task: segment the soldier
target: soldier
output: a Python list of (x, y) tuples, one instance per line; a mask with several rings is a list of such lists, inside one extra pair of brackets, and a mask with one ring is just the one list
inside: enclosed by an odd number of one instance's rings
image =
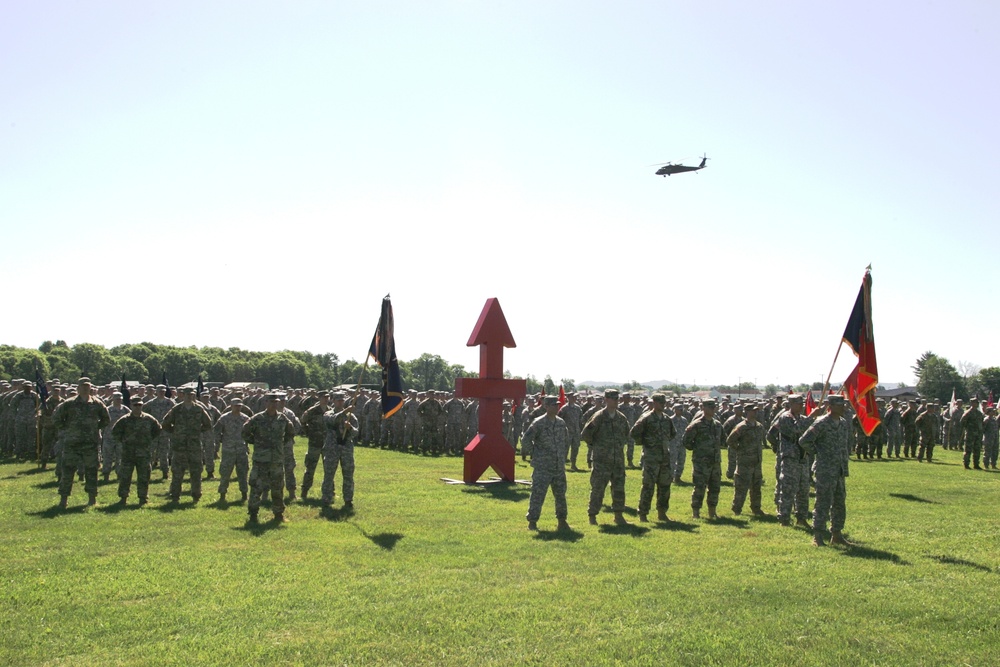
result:
[(850, 453), (847, 436), (849, 425), (844, 417), (845, 401), (843, 396), (832, 395), (827, 398), (830, 408), (830, 412), (815, 420), (799, 439), (799, 444), (806, 452), (815, 453), (815, 472), (816, 494), (813, 523), (813, 545), (824, 546), (824, 537), (828, 516), (830, 521), (831, 534), (830, 545), (853, 546), (843, 537), (842, 532), (846, 518), (846, 479), (849, 475), (849, 465)]
[(403, 435), (402, 450), (416, 452), (419, 450), (420, 438), (420, 423), (418, 410), (421, 402), (426, 396), (422, 391), (418, 395), (418, 391), (412, 389), (407, 391), (409, 395), (399, 412), (402, 417), (402, 431)]
[(89, 495), (88, 505), (95, 505), (97, 500), (97, 483), (100, 429), (109, 426), (109, 418), (107, 409), (102, 402), (91, 396), (92, 385), (89, 378), (83, 376), (78, 383), (78, 393), (76, 398), (62, 402), (53, 414), (53, 425), (59, 430), (62, 443), (62, 454), (59, 479), (60, 509), (65, 509), (71, 492), (75, 473), (78, 468), (83, 467), (85, 476), (85, 489)]
[(296, 499), (296, 479), (294, 473), (296, 467), (296, 463), (294, 451), (294, 434), (301, 432), (301, 424), (298, 418), (292, 410), (286, 406), (286, 394), (278, 392), (278, 410), (284, 414), (293, 425), (293, 436), (286, 439), (284, 446), (284, 451), (285, 459), (284, 463), (285, 485), (288, 492), (288, 501), (291, 502)]
[[(731, 433), (744, 418), (744, 404), (736, 404), (729, 412), (729, 417), (721, 420), (723, 441), (728, 443), (728, 438)], [(733, 479), (737, 465), (737, 457), (736, 452), (733, 447), (727, 445), (727, 464), (726, 479)]]
[(933, 451), (940, 429), (939, 405), (931, 405), (930, 409), (918, 416), (915, 421), (915, 425), (919, 435), (920, 442), (917, 457), (918, 462), (922, 462), (926, 456), (927, 463), (932, 462)]
[(445, 418), (445, 450), (452, 455), (460, 455), (464, 447), (468, 442), (464, 440), (465, 432), (465, 407), (460, 398), (453, 396), (443, 406)]
[(716, 511), (721, 484), (721, 468), (722, 426), (714, 417), (717, 406), (715, 399), (704, 399), (701, 404), (701, 411), (691, 422), (685, 432), (683, 439), (685, 448), (692, 453), (693, 479), (694, 489), (692, 493), (691, 505), (693, 518), (699, 518), (701, 507), (707, 491), (707, 502), (709, 513), (709, 519), (717, 519)]
[(900, 422), (902, 431), (903, 445), (903, 457), (910, 458), (916, 455), (919, 436), (916, 429), (917, 406), (914, 400), (907, 401), (907, 408), (900, 413)]
[(249, 480), (251, 491), (248, 505), (249, 521), (257, 524), (261, 497), (269, 488), (270, 490), (275, 522), (284, 522), (284, 502), (285, 456), (284, 452), (285, 442), (295, 436), (295, 428), (287, 416), (278, 409), (279, 396), (275, 393), (269, 393), (264, 395), (265, 409), (249, 419), (243, 429), (243, 438), (246, 443), (254, 445), (253, 456), (253, 465)]
[(613, 388), (604, 391), (604, 408), (596, 412), (587, 423), (582, 432), (582, 438), (592, 450), (593, 464), (590, 480), (591, 490), (588, 512), (590, 525), (597, 525), (597, 515), (603, 503), (605, 491), (609, 483), (611, 487), (612, 505), (616, 524), (624, 525), (628, 524), (623, 515), (625, 504), (625, 461), (624, 448), (627, 441), (629, 428), (627, 418), (618, 410), (619, 392)]
[(984, 415), (979, 409), (979, 403), (977, 398), (971, 398), (969, 409), (966, 409), (960, 420), (960, 426), (964, 453), (963, 462), (965, 469), (970, 469), (970, 457), (976, 470), (981, 470), (980, 461), (982, 445)]
[(48, 461), (52, 458), (56, 437), (56, 431), (52, 419), (55, 410), (62, 401), (61, 394), (55, 381), (50, 381), (46, 383), (50, 395), (40, 407), (39, 426), (41, 430), (40, 443), (39, 469), (46, 470)]
[(569, 431), (569, 444), (568, 461), (571, 465), (571, 470), (575, 472), (581, 471), (577, 464), (581, 438), (582, 422), (582, 417), (583, 413), (581, 408), (577, 403), (577, 394), (573, 392), (566, 393), (567, 403), (560, 408), (558, 415), (566, 424)]
[(751, 512), (756, 516), (765, 516), (761, 506), (762, 454), (764, 439), (764, 427), (756, 418), (757, 408), (756, 404), (748, 404), (744, 409), (745, 418), (732, 430), (727, 438), (727, 444), (736, 462), (734, 474), (734, 485), (735, 489), (732, 510), (735, 515), (740, 515), (748, 492), (750, 496)]
[(324, 418), (325, 413), (329, 410), (329, 392), (323, 391), (317, 393), (318, 402), (307, 408), (302, 416), (301, 423), (308, 440), (308, 447), (305, 459), (305, 472), (303, 476), (301, 491), (302, 500), (306, 499), (313, 483), (316, 466), (321, 458), (327, 434), (327, 428)]
[(339, 466), (342, 475), (343, 509), (353, 510), (354, 480), (355, 463), (354, 456), (354, 445), (358, 428), (357, 418), (349, 411), (345, 410), (346, 395), (337, 391), (333, 396), (333, 408), (325, 413), (323, 419), (327, 429), (323, 453), (323, 463), (324, 475), (322, 485), (322, 504), (327, 507), (332, 506), (335, 495), (335, 477)]
[[(621, 395), (622, 403), (619, 410), (628, 420), (629, 430), (633, 427), (640, 415), (637, 411), (638, 405), (631, 402), (631, 394), (627, 392)], [(631, 435), (629, 436), (626, 445), (626, 452), (627, 466), (630, 470), (635, 468), (634, 462), (634, 449), (635, 443)]]
[(429, 391), (423, 401), (418, 404), (417, 411), (420, 433), (419, 438), (420, 448), (422, 452), (438, 455), (442, 452), (442, 442), (439, 436), (439, 423), (442, 413), (442, 406), (435, 396), (435, 392)]
[(221, 446), (221, 458), (219, 468), (220, 477), (219, 494), (219, 503), (225, 503), (228, 487), (232, 473), (235, 467), (237, 481), (241, 494), (241, 501), (246, 501), (248, 496), (248, 447), (243, 438), (243, 428), (251, 418), (243, 410), (242, 399), (233, 398), (230, 403), (229, 408), (218, 420), (214, 428)]
[(987, 416), (983, 423), (983, 467), (988, 468), (997, 469), (997, 465), (998, 449), (1000, 449), (1000, 426), (997, 419), (997, 410), (994, 406), (987, 407)]
[(204, 468), (207, 472), (206, 479), (210, 480), (215, 478), (215, 460), (218, 456), (218, 442), (214, 428), (221, 416), (221, 411), (212, 403), (207, 393), (198, 397), (203, 408), (209, 416), (212, 424), (212, 429), (201, 434), (202, 455)]
[(148, 500), (148, 489), (151, 471), (151, 459), (154, 440), (161, 430), (161, 426), (155, 418), (143, 412), (143, 398), (132, 398), (129, 413), (120, 417), (109, 430), (112, 432), (115, 442), (119, 444), (121, 461), (118, 470), (118, 494), (122, 505), (126, 504), (130, 492), (133, 470), (137, 475), (136, 487), (140, 505), (145, 505)]
[[(162, 384), (155, 387), (155, 398), (144, 403), (144, 411), (156, 418), (161, 425), (166, 415), (175, 405), (174, 399), (166, 397), (166, 386)], [(169, 474), (170, 444), (170, 434), (162, 430), (154, 443), (152, 463), (154, 468), (158, 467), (161, 471), (163, 479), (167, 479)]]
[(194, 503), (200, 502), (201, 494), (201, 477), (203, 470), (203, 454), (201, 440), (201, 434), (212, 429), (211, 419), (201, 404), (195, 400), (196, 393), (194, 388), (183, 389), (183, 402), (176, 405), (165, 415), (161, 428), (171, 434), (171, 472), (173, 476), (170, 487), (170, 499), (176, 504), (180, 499), (182, 483), (185, 472), (189, 472), (191, 493)]
[(23, 380), (20, 390), (10, 398), (9, 409), (13, 422), (14, 430), (14, 454), (19, 461), (33, 460), (36, 456), (37, 434), (37, 416), (40, 404), (39, 396), (34, 390), (31, 382)]
[(546, 396), (543, 400), (545, 414), (535, 419), (524, 432), (522, 439), (532, 451), (532, 485), (528, 511), (526, 517), (529, 530), (537, 530), (537, 524), (548, 489), (551, 485), (555, 505), (558, 530), (570, 530), (567, 520), (565, 457), (569, 446), (569, 430), (564, 420), (557, 416), (559, 409), (558, 396)]
[(110, 473), (114, 470), (119, 479), (121, 475), (120, 461), (121, 457), (121, 443), (113, 433), (113, 426), (122, 418), (130, 413), (130, 406), (123, 405), (121, 391), (115, 391), (112, 395), (112, 403), (108, 408), (110, 424), (112, 428), (104, 429), (102, 435), (102, 472), (104, 482), (109, 481)]
[(683, 436), (689, 424), (689, 419), (685, 417), (683, 413), (684, 409), (683, 404), (678, 401), (673, 406), (671, 421), (674, 427), (675, 436), (670, 443), (671, 467), (674, 484), (680, 484), (683, 471), (686, 463), (687, 451), (683, 444)]
[(784, 526), (790, 526), (790, 518), (793, 510), (797, 518), (796, 526), (808, 528), (808, 504), (810, 481), (810, 467), (806, 453), (799, 444), (799, 440), (807, 425), (806, 418), (802, 415), (803, 403), (801, 395), (791, 394), (787, 398), (788, 407), (778, 417), (770, 434), (769, 441), (775, 449), (778, 461), (777, 465), (779, 473), (777, 497), (779, 523)]
[(647, 522), (654, 491), (656, 495), (657, 521), (668, 522), (667, 512), (669, 508), (670, 488), (672, 477), (670, 444), (676, 437), (673, 421), (665, 414), (666, 400), (665, 394), (657, 393), (652, 396), (652, 410), (646, 412), (637, 420), (630, 432), (632, 439), (642, 447), (642, 483), (638, 508), (640, 521)]

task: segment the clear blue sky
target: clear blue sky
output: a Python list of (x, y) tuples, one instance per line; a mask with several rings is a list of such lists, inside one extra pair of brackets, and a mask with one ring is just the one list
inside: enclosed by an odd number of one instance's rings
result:
[[(883, 382), (913, 382), (910, 366), (924, 350), (983, 366), (1000, 365), (991, 340), (1000, 328), (991, 290), (1000, 283), (997, 184), (1000, 5), (982, 2), (529, 3), (137, 2), (9, 2), (0, 25), (0, 218), (6, 323), (1, 342), (33, 347), (50, 338), (111, 345), (146, 340), (168, 344), (335, 352), (343, 358), (363, 358), (385, 293), (393, 296), (398, 354), (406, 360), (428, 351), (475, 370), (479, 353), (465, 344), (486, 298), (498, 296), (519, 347), (506, 351), (505, 366), (516, 374), (617, 381), (662, 379), (706, 383), (818, 381), (828, 370), (867, 264), (873, 264), (875, 334)], [(651, 163), (696, 159), (705, 152), (711, 158), (705, 171), (660, 179)], [(841, 381), (854, 363), (846, 350), (833, 377)]]

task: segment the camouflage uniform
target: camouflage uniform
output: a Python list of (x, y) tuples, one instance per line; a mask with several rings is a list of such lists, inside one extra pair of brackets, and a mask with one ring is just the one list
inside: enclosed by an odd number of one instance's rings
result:
[(902, 429), (900, 419), (900, 409), (895, 405), (891, 405), (884, 414), (882, 421), (885, 427), (888, 442), (886, 452), (887, 459), (894, 455), (899, 459), (902, 436)]
[(358, 425), (356, 417), (351, 412), (330, 410), (324, 414), (323, 419), (327, 429), (323, 453), (323, 461), (322, 504), (331, 505), (335, 497), (335, 476), (339, 466), (342, 476), (342, 492), (345, 508), (353, 507), (355, 461), (354, 456), (354, 446)]
[(215, 465), (215, 461), (218, 451), (218, 442), (214, 428), (221, 416), (221, 412), (210, 401), (201, 403), (202, 407), (209, 416), (212, 426), (210, 430), (201, 433), (201, 443), (203, 464), (207, 473), (207, 479), (214, 479)]
[(251, 418), (241, 411), (235, 412), (229, 410), (219, 418), (214, 428), (221, 445), (221, 457), (219, 467), (220, 482), (218, 492), (221, 499), (225, 498), (234, 468), (237, 482), (243, 499), (246, 499), (248, 491), (249, 449), (243, 438), (243, 428)]
[(590, 517), (596, 517), (603, 503), (605, 491), (609, 483), (611, 487), (612, 510), (618, 514), (625, 510), (625, 459), (624, 448), (628, 439), (629, 428), (627, 419), (619, 410), (611, 411), (606, 408), (596, 412), (583, 429), (582, 438), (590, 447), (593, 460), (590, 480), (591, 490), (588, 511)]
[(167, 414), (162, 423), (162, 428), (171, 434), (171, 474), (170, 497), (175, 503), (180, 500), (182, 482), (185, 472), (189, 472), (192, 499), (197, 503), (200, 499), (203, 467), (201, 437), (202, 433), (212, 429), (211, 419), (203, 407), (197, 402), (189, 404), (183, 402), (174, 406)]
[(974, 464), (975, 469), (981, 469), (980, 462), (982, 444), (984, 415), (976, 405), (970, 405), (960, 419), (960, 425), (964, 450), (963, 463), (965, 468), (969, 468), (970, 457)]
[(903, 456), (907, 458), (916, 456), (919, 436), (916, 429), (916, 422), (917, 412), (916, 407), (911, 405), (906, 408), (900, 415), (900, 422), (902, 431), (903, 443)]
[(642, 447), (642, 483), (638, 507), (639, 516), (644, 519), (650, 509), (654, 492), (656, 496), (656, 507), (659, 513), (665, 513), (669, 508), (672, 474), (670, 450), (670, 443), (677, 435), (672, 421), (664, 412), (659, 413), (651, 409), (640, 417), (630, 431), (631, 438)]
[(762, 514), (761, 502), (762, 456), (764, 437), (764, 427), (759, 421), (747, 419), (743, 420), (732, 430), (727, 439), (727, 444), (733, 453), (736, 464), (734, 475), (734, 496), (732, 507), (734, 514), (739, 515), (742, 511), (747, 494), (749, 491), (751, 511), (755, 514)]
[(574, 470), (578, 469), (577, 463), (581, 440), (582, 420), (582, 408), (577, 404), (568, 402), (559, 409), (558, 415), (566, 424), (569, 431), (569, 442), (568, 461)]
[(107, 409), (101, 401), (92, 396), (85, 398), (81, 395), (74, 399), (62, 402), (53, 414), (53, 425), (59, 430), (62, 443), (62, 455), (60, 467), (59, 493), (64, 500), (71, 494), (75, 471), (81, 467), (85, 470), (85, 488), (92, 502), (96, 502), (100, 429), (109, 426), (109, 418)]
[(308, 441), (308, 446), (305, 458), (305, 471), (303, 475), (301, 490), (301, 497), (305, 499), (313, 484), (316, 468), (321, 457), (327, 434), (327, 428), (324, 418), (325, 412), (330, 409), (328, 404), (316, 403), (308, 408), (302, 415), (301, 424)]
[(26, 392), (22, 390), (16, 393), (11, 399), (9, 409), (13, 420), (14, 432), (14, 453), (18, 459), (27, 460), (32, 460), (36, 457), (37, 435), (37, 416), (40, 400), (37, 394), (30, 390)]
[(296, 496), (296, 480), (294, 472), (296, 465), (296, 461), (294, 451), (294, 434), (301, 432), (301, 423), (292, 410), (286, 406), (283, 410), (283, 413), (293, 425), (293, 436), (287, 438), (284, 444), (284, 453), (285, 459), (284, 463), (285, 485), (290, 500), (294, 500)]
[(532, 484), (528, 510), (526, 518), (529, 523), (534, 523), (539, 519), (542, 507), (548, 490), (551, 485), (557, 519), (565, 520), (567, 516), (565, 459), (569, 444), (569, 431), (565, 421), (557, 416), (550, 418), (546, 415), (542, 415), (533, 421), (525, 431), (522, 437), (522, 442), (527, 442), (532, 452)]
[(272, 415), (263, 410), (250, 418), (243, 429), (243, 438), (246, 443), (254, 445), (253, 454), (253, 466), (249, 476), (250, 492), (248, 510), (252, 520), (256, 519), (262, 496), (270, 489), (273, 511), (276, 517), (282, 517), (284, 512), (284, 469), (285, 459), (284, 448), (286, 440), (294, 438), (295, 432), (293, 424), (282, 411)]
[(41, 448), (39, 460), (40, 466), (44, 469), (52, 456), (57, 434), (52, 417), (59, 404), (63, 402), (58, 391), (54, 391), (47, 399), (41, 409), (39, 421), (39, 425), (41, 429)]
[(683, 414), (675, 414), (670, 417), (673, 424), (676, 435), (671, 441), (669, 446), (670, 450), (671, 466), (674, 483), (679, 483), (685, 466), (687, 455), (687, 451), (683, 444), (683, 435), (687, 428), (689, 421)]
[(439, 422), (442, 412), (442, 407), (435, 397), (429, 397), (417, 405), (417, 411), (420, 433), (419, 441), (421, 450), (425, 453), (441, 454), (443, 447), (438, 428)]
[(155, 418), (145, 413), (135, 416), (131, 412), (119, 418), (109, 430), (113, 432), (114, 439), (120, 446), (120, 465), (118, 469), (118, 494), (123, 502), (128, 498), (131, 486), (133, 470), (136, 475), (136, 489), (140, 504), (146, 503), (148, 499), (148, 487), (150, 482), (152, 449), (154, 440), (161, 430), (161, 426)]
[(847, 419), (827, 413), (817, 419), (799, 438), (799, 444), (804, 450), (815, 454), (815, 472), (816, 498), (814, 508), (813, 531), (818, 534), (825, 531), (829, 517), (831, 531), (835, 533), (842, 531), (846, 518), (846, 484), (850, 455), (848, 440), (849, 425)]
[(696, 513), (700, 510), (707, 491), (707, 503), (710, 513), (714, 513), (718, 503), (722, 476), (721, 467), (722, 427), (718, 420), (701, 413), (693, 419), (687, 428), (683, 437), (684, 447), (692, 453), (693, 481), (694, 487), (691, 500), (691, 507)]
[(453, 397), (444, 404), (445, 424), (445, 450), (452, 454), (459, 456), (467, 442), (464, 438), (465, 434), (465, 406), (459, 398)]
[[(164, 479), (168, 476), (170, 453), (170, 434), (162, 430), (154, 443), (152, 457), (152, 467), (161, 469)], [(158, 422), (162, 423), (167, 414), (176, 404), (172, 399), (164, 397), (155, 397), (144, 405), (144, 412), (153, 416)]]
[[(791, 411), (786, 409), (779, 416), (776, 423), (777, 437), (777, 453), (779, 471), (778, 490), (778, 517), (781, 522), (788, 522), (793, 511), (799, 522), (807, 522), (809, 510), (810, 464), (806, 451), (800, 446), (799, 439), (808, 426), (808, 419), (802, 415), (795, 416)], [(812, 414), (818, 414), (815, 409)]]
[(934, 412), (929, 410), (917, 417), (915, 423), (919, 436), (920, 443), (917, 457), (918, 461), (923, 461), (925, 457), (928, 463), (932, 462), (933, 451), (940, 429), (940, 417)]
[(130, 407), (123, 405), (115, 406), (113, 402), (108, 408), (110, 423), (111, 427), (103, 429), (102, 436), (102, 472), (106, 481), (113, 469), (117, 475), (120, 479), (121, 473), (121, 441), (113, 434), (113, 426), (122, 418), (130, 413)]
[(983, 426), (983, 468), (997, 469), (998, 448), (1000, 449), (1000, 426), (994, 409), (990, 409), (988, 416), (984, 419)]

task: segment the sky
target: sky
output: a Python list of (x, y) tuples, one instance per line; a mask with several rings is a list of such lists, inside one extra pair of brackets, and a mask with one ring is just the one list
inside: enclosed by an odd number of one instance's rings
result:
[[(7, 3), (0, 28), (0, 275), (7, 286), (1, 343), (29, 347), (54, 339), (112, 345), (134, 342), (334, 353), (362, 361), (377, 323), (382, 296), (392, 294), (399, 359), (430, 353), (478, 371), (478, 349), (465, 345), (488, 297), (498, 298), (518, 346), (505, 350), (504, 367), (516, 375), (583, 381), (792, 384), (825, 380), (868, 264), (873, 268), (873, 326), (882, 383), (914, 382), (911, 366), (928, 349), (956, 364), (1000, 365), (991, 339), (1000, 328), (991, 288), (1000, 283), (999, 183), (1000, 107), (995, 68), (1000, 59), (1000, 4), (981, 2), (544, 2), (134, 2), (123, 1)], [(703, 171), (658, 178), (655, 162), (696, 163), (703, 154), (710, 159)], [(832, 372), (842, 382), (856, 362), (846, 346)]]

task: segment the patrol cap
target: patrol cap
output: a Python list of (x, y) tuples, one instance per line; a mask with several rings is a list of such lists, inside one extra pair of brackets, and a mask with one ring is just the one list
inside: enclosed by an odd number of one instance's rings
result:
[(827, 401), (828, 401), (830, 405), (845, 405), (845, 400), (843, 396), (834, 394), (827, 397)]
[(701, 401), (701, 405), (704, 407), (717, 407), (717, 400), (710, 398), (706, 398)]
[(135, 397), (130, 399), (131, 406), (142, 406), (145, 402), (143, 398), (139, 397)]
[(113, 397), (121, 397), (124, 395), (119, 391), (114, 391), (112, 394)]
[(326, 390), (319, 390), (321, 391), (316, 391), (315, 394), (317, 397), (326, 396), (330, 396), (330, 392)]
[(787, 395), (786, 400), (790, 402), (797, 402), (801, 403), (803, 401), (803, 397), (801, 394), (797, 394), (793, 393)]
[(755, 411), (759, 410), (759, 406), (755, 403), (748, 403), (743, 406), (744, 412)]
[(278, 400), (280, 395), (276, 392), (269, 392), (264, 395), (265, 400), (270, 401)]
[(548, 406), (553, 405), (558, 405), (558, 396), (544, 396), (543, 401), (544, 405)]
[(196, 393), (196, 389), (191, 387), (187, 387), (182, 390), (182, 393), (186, 395), (195, 395)]
[(330, 394), (332, 400), (346, 400), (346, 394), (343, 392), (341, 392), (337, 391), (339, 392), (334, 392)]
[(655, 393), (650, 397), (653, 401), (658, 403), (665, 404), (666, 402), (666, 396), (661, 393)]
[(619, 390), (608, 388), (610, 389), (605, 389), (604, 394), (604, 398), (609, 398), (617, 400), (619, 399)]
[(235, 405), (242, 405), (243, 403), (242, 399), (238, 398), (232, 398), (230, 402), (230, 406)]
[(159, 390), (160, 389), (164, 389), (164, 391), (167, 387), (163, 384), (159, 384), (155, 386), (155, 389)]
[(84, 384), (92, 384), (91, 380), (89, 377), (83, 376), (85, 377), (80, 377), (77, 383), (78, 386)]

